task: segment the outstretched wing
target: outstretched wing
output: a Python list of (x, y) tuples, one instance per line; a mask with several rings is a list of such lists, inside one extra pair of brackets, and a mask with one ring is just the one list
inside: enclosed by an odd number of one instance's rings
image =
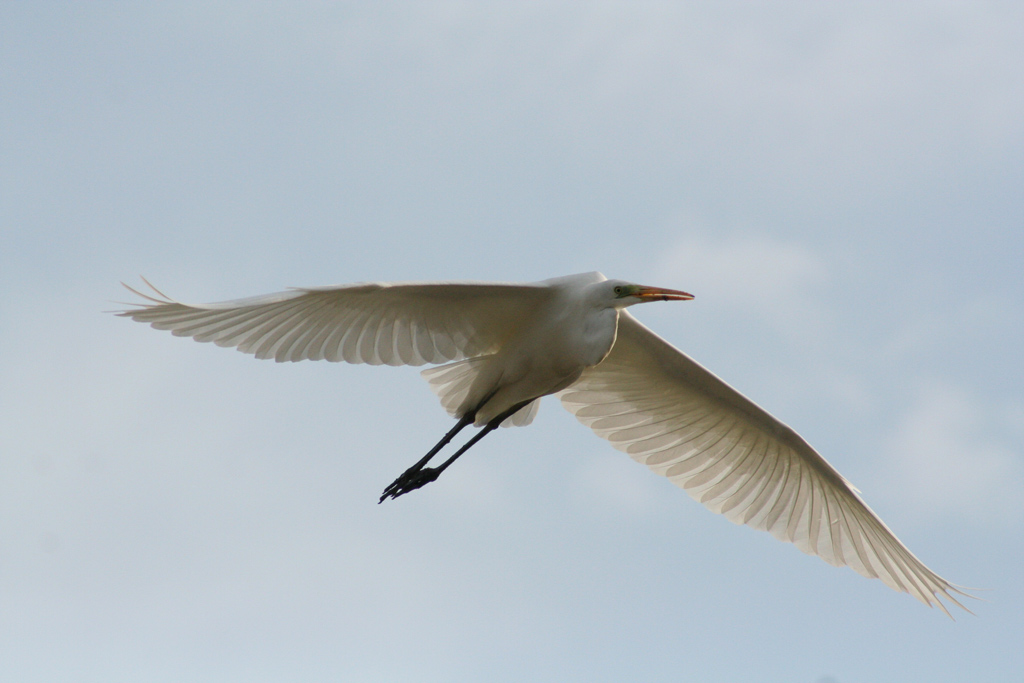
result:
[(584, 372), (580, 380), (560, 394), (563, 405), (583, 423), (618, 448), (687, 491), (695, 499), (734, 522), (763, 530), (835, 565), (848, 565), (866, 577), (882, 579), (885, 583), (949, 614), (939, 595), (962, 607), (954, 595), (968, 595), (930, 570), (908, 550), (864, 502), (853, 487), (799, 435), (628, 315), (621, 313), (617, 341), (606, 360)]
[(417, 365), (446, 362), (493, 352), (551, 295), (547, 284), (407, 283), (366, 283), (328, 287), (299, 288), (279, 293), (213, 304), (189, 305), (174, 301), (152, 287), (152, 295), (128, 288), (146, 300), (135, 308), (117, 314), (203, 342), (211, 342), (275, 361), (325, 360), (339, 362), (398, 365)]

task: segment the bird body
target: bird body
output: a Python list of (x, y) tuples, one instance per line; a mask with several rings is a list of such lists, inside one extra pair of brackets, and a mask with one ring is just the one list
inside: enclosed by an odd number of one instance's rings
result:
[(473, 376), (468, 391), (452, 414), (458, 419), (475, 410), (475, 426), (482, 426), (516, 405), (527, 404), (520, 410), (529, 411), (534, 400), (558, 392), (574, 383), (586, 368), (599, 364), (611, 350), (617, 333), (618, 313), (614, 297), (607, 295), (616, 284), (596, 279), (596, 274), (546, 281), (549, 296), (537, 303), (533, 314), (518, 321), (495, 353), (462, 362), (471, 365)]
[[(380, 501), (404, 495), (431, 482), (481, 438), (498, 427), (530, 424), (542, 397), (554, 393), (577, 419), (617, 448), (679, 486), (704, 505), (734, 522), (765, 531), (835, 565), (845, 565), (949, 613), (939, 596), (961, 607), (955, 595), (968, 595), (920, 562), (863, 501), (857, 490), (794, 431), (637, 321), (625, 308), (649, 301), (693, 299), (686, 292), (638, 285), (588, 273), (527, 284), (483, 283), (371, 283), (302, 289), (216, 304), (188, 305), (171, 300), (153, 288), (153, 295), (131, 290), (148, 300), (137, 308), (119, 313), (154, 327), (278, 361), (320, 360), (397, 365), (439, 364), (421, 372), (457, 424), (421, 459), (385, 489)], [(472, 438), (439, 466), (427, 465), (465, 426), (480, 427)]]

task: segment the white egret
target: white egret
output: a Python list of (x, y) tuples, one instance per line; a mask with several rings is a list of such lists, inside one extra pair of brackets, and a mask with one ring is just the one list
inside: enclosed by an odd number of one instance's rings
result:
[[(446, 364), (421, 372), (457, 423), (429, 452), (385, 489), (380, 501), (401, 496), (432, 481), (458, 457), (497, 426), (526, 425), (535, 417), (540, 397), (558, 393), (564, 406), (595, 433), (687, 491), (691, 496), (732, 521), (763, 530), (837, 566), (844, 565), (948, 612), (940, 596), (963, 608), (954, 595), (968, 595), (923, 565), (864, 503), (855, 488), (796, 433), (637, 321), (624, 309), (643, 302), (693, 299), (685, 292), (609, 280), (598, 272), (523, 284), (481, 283), (374, 283), (308, 288), (214, 304), (188, 305), (173, 301), (154, 288), (152, 296), (131, 289), (148, 301), (119, 314), (203, 342), (211, 342), (275, 361), (321, 360), (394, 365)], [(426, 466), (460, 430), (471, 424), (481, 428), (466, 444), (435, 468)]]

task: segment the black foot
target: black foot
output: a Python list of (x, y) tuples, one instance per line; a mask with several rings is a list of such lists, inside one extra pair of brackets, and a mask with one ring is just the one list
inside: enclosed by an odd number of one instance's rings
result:
[(437, 479), (443, 468), (422, 468), (417, 470), (409, 470), (404, 473), (384, 490), (378, 503), (380, 503), (389, 498), (393, 499), (419, 488)]

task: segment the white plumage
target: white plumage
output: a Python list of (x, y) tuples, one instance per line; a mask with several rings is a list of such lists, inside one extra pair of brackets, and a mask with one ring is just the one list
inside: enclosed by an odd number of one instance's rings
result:
[[(607, 280), (598, 272), (526, 284), (456, 283), (364, 284), (311, 288), (215, 304), (187, 305), (173, 301), (155, 290), (139, 308), (120, 313), (163, 330), (279, 361), (322, 360), (395, 365), (449, 364), (422, 371), (444, 407), (459, 423), (430, 453), (389, 487), (381, 499), (400, 496), (435, 479), (458, 456), (496, 425), (529, 425), (543, 395), (558, 393), (564, 406), (595, 433), (688, 492), (695, 499), (734, 522), (765, 531), (835, 565), (844, 565), (948, 612), (940, 596), (963, 608), (955, 596), (968, 594), (931, 571), (908, 550), (861, 499), (855, 488), (792, 430), (635, 320), (624, 308), (645, 301), (693, 298), (682, 292)], [(485, 428), (439, 468), (424, 466), (463, 427), (471, 423)]]

